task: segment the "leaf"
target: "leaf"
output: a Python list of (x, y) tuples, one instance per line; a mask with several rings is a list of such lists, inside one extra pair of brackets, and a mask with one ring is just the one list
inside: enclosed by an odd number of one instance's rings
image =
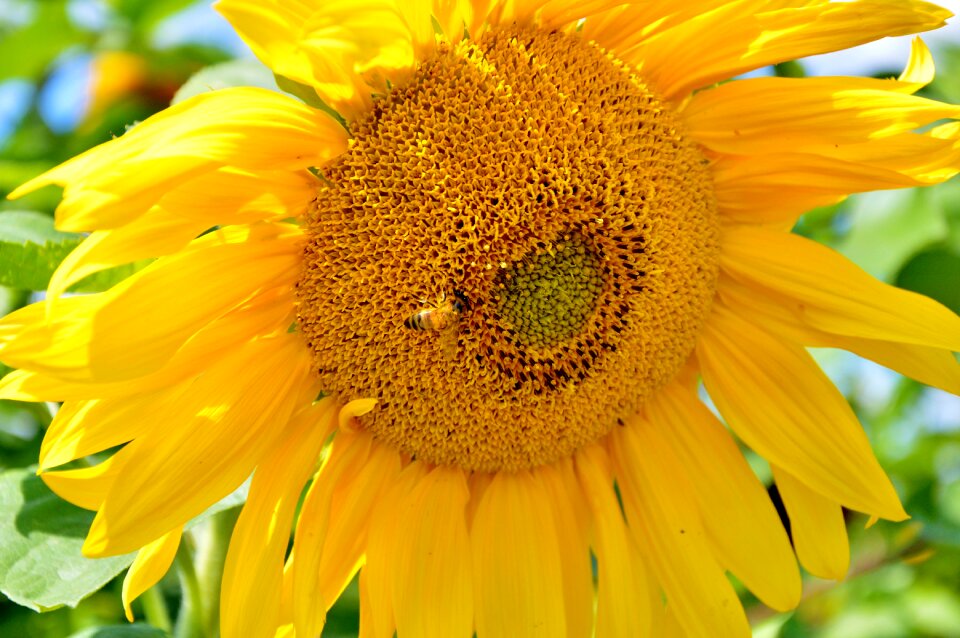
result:
[(293, 80), (278, 74), (274, 74), (274, 76), (277, 86), (284, 92), (294, 96), (310, 106), (320, 109), (329, 110), (329, 107), (322, 101), (313, 88), (307, 85)]
[(84, 238), (79, 234), (62, 232), (55, 229), (53, 221), (48, 215), (31, 211), (6, 211), (0, 215), (0, 240), (18, 243), (30, 242), (35, 244), (60, 243), (70, 240), (80, 241)]
[[(98, 559), (85, 558), (81, 553), (84, 538), (95, 514), (67, 503), (51, 492), (35, 473), (35, 468), (0, 471), (0, 591), (15, 603), (41, 612), (66, 605), (75, 606), (84, 598), (97, 591), (131, 564), (135, 554)], [(246, 484), (188, 523), (187, 528), (191, 528), (214, 514), (239, 505), (246, 501)]]
[(69, 288), (69, 292), (82, 292), (87, 293), (100, 292), (108, 289), (115, 285), (149, 264), (153, 260), (145, 260), (130, 264), (123, 265), (107, 269), (93, 274), (83, 279)]
[(29, 290), (44, 290), (57, 265), (83, 240), (82, 235), (63, 233), (54, 229), (52, 219), (44, 214), (28, 211), (7, 211), (0, 214), (0, 285)]
[(297, 82), (278, 74), (274, 74), (275, 81), (280, 90), (296, 97), (308, 105), (313, 107), (326, 113), (338, 121), (343, 127), (349, 131), (346, 121), (338, 112), (321, 99), (313, 88), (308, 85)]
[(876, 277), (889, 281), (903, 265), (920, 249), (947, 236), (948, 228), (941, 211), (931, 202), (932, 192), (925, 189), (913, 189), (902, 191), (867, 193), (852, 199), (850, 215), (851, 231), (838, 246), (838, 250)]
[[(5, 211), (0, 214), (0, 285), (23, 290), (44, 290), (57, 267), (66, 256), (83, 241), (84, 235), (58, 231), (54, 228), (53, 221), (48, 215), (30, 211)], [(89, 276), (71, 288), (71, 292), (95, 292), (106, 290), (135, 272), (147, 262), (139, 262), (102, 271)]]
[(118, 625), (88, 628), (77, 633), (72, 634), (67, 638), (168, 638), (169, 634), (162, 630), (147, 624), (141, 623), (136, 623), (129, 625)]
[(896, 277), (896, 285), (933, 298), (960, 315), (960, 254), (945, 247), (934, 247), (919, 253), (907, 262)]
[(101, 559), (89, 559), (80, 554), (86, 532), (93, 520), (94, 514), (65, 502), (50, 491), (38, 476), (28, 469), (16, 469), (0, 473), (0, 591), (12, 601), (38, 611), (48, 610), (65, 605), (74, 606), (82, 599), (104, 586), (132, 562), (135, 554)]
[[(53, 273), (62, 260), (82, 241), (82, 236), (71, 236), (61, 233), (61, 237), (56, 237), (52, 222), (47, 216), (38, 213), (16, 211), (0, 214), (0, 285), (26, 290), (41, 290), (45, 289)], [(49, 224), (49, 229), (43, 228), (43, 224)]]
[(172, 101), (172, 105), (196, 95), (225, 88), (243, 86), (260, 87), (279, 92), (277, 84), (271, 71), (257, 60), (236, 60), (209, 66), (199, 71), (189, 78), (177, 92)]

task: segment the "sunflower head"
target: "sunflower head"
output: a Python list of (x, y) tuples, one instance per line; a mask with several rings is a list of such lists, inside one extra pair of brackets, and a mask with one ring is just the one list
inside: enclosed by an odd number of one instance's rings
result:
[[(719, 255), (718, 224), (707, 159), (685, 135), (676, 112), (612, 55), (574, 33), (511, 26), (489, 30), (480, 40), (441, 46), (419, 66), (412, 78), (377, 101), (369, 114), (351, 124), (351, 148), (322, 170), (323, 185), (308, 215), (305, 269), (298, 284), (299, 318), (324, 388), (339, 395), (377, 397), (379, 407), (362, 420), (374, 436), (419, 459), (484, 471), (525, 469), (557, 461), (607, 432), (675, 374), (691, 352), (714, 291)], [(413, 332), (404, 328), (405, 318), (421, 309), (420, 299), (436, 304), (457, 292), (470, 302), (449, 330)]]

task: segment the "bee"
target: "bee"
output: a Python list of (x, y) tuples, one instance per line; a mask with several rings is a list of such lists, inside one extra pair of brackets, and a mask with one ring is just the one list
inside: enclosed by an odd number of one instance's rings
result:
[(438, 303), (430, 308), (418, 311), (405, 319), (404, 326), (410, 330), (431, 331), (438, 333), (442, 352), (448, 359), (452, 358), (456, 351), (459, 322), (462, 316), (469, 308), (469, 302), (461, 292), (455, 290), (449, 299), (445, 293)]

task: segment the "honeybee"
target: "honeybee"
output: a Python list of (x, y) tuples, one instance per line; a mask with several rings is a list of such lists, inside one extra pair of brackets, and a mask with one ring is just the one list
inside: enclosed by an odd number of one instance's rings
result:
[(469, 302), (461, 292), (455, 290), (449, 299), (445, 293), (436, 306), (416, 312), (405, 319), (404, 324), (407, 329), (438, 332), (441, 350), (448, 359), (453, 358), (456, 350), (460, 317), (469, 309)]

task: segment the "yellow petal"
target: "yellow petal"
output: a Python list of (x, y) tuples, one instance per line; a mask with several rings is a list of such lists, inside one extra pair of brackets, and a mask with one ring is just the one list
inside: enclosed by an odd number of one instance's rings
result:
[(189, 339), (159, 371), (148, 375), (124, 381), (100, 383), (66, 382), (51, 376), (24, 370), (17, 370), (0, 379), (0, 399), (27, 401), (68, 401), (145, 395), (170, 386), (200, 374), (211, 364), (255, 337), (287, 329), (293, 319), (292, 313), (294, 308), (293, 290), (281, 288), (259, 295), (243, 306), (221, 317)]
[(303, 28), (317, 3), (301, 2), (279, 2), (275, 0), (262, 0), (255, 2), (244, 0), (223, 0), (214, 4), (214, 8), (226, 18), (259, 59), (276, 73), (305, 84), (311, 84), (314, 77), (313, 63), (308, 54), (298, 43), (303, 36)]
[(882, 165), (875, 165), (814, 154), (785, 152), (750, 156), (723, 156), (713, 163), (713, 171), (719, 210), (726, 219), (750, 224), (792, 221), (811, 208), (839, 203), (850, 193), (910, 187), (921, 184), (917, 179)]
[(248, 224), (263, 220), (273, 220), (299, 216), (303, 214), (312, 199), (316, 196), (319, 180), (306, 170), (244, 170), (228, 166), (205, 174), (166, 193), (157, 203), (156, 210), (197, 220), (203, 220), (211, 225)]
[(331, 503), (333, 496), (354, 475), (362, 471), (370, 453), (372, 437), (364, 433), (353, 435), (337, 435), (322, 468), (317, 474), (304, 499), (296, 529), (294, 550), (296, 559), (291, 564), (290, 574), (293, 590), (294, 623), (298, 634), (311, 636), (320, 634), (324, 625), (328, 606), (324, 600), (317, 600), (321, 586), (319, 565), (323, 555), (328, 531), (339, 523), (331, 520)]
[(44, 472), (40, 475), (46, 485), (61, 498), (79, 507), (90, 510), (98, 510), (130, 455), (121, 449), (112, 456), (94, 466), (62, 471)]
[(765, 604), (780, 611), (792, 609), (800, 602), (801, 579), (790, 542), (765, 488), (755, 476), (735, 443), (723, 426), (692, 392), (674, 383), (662, 389), (646, 406), (650, 421), (669, 440), (690, 478), (708, 535), (715, 545), (719, 562), (729, 569)]
[(393, 594), (398, 635), (419, 636), (425, 638), (470, 638), (473, 634), (473, 602), (470, 543), (465, 517), (465, 508), (470, 496), (463, 471), (458, 468), (435, 468), (398, 504), (395, 533), (398, 546), (404, 549), (397, 558)]
[(642, 565), (632, 560), (631, 540), (620, 507), (613, 489), (613, 477), (606, 454), (600, 446), (594, 445), (579, 451), (575, 459), (577, 474), (591, 511), (591, 535), (598, 566), (598, 580), (596, 638), (649, 635), (652, 611), (647, 605), (651, 598)]
[(169, 569), (174, 559), (179, 546), (183, 530), (182, 525), (142, 548), (137, 554), (124, 579), (122, 587), (122, 599), (126, 617), (128, 621), (133, 622), (134, 618), (131, 607), (132, 601), (159, 582)]
[(906, 516), (892, 485), (874, 456), (864, 433), (848, 403), (802, 347), (774, 337), (756, 325), (743, 319), (717, 302), (703, 330), (696, 352), (708, 392), (732, 429), (751, 447), (771, 462), (780, 466), (820, 493), (850, 508), (891, 520), (903, 520)]
[(903, 343), (838, 335), (815, 328), (805, 321), (805, 306), (800, 302), (753, 283), (747, 284), (724, 275), (719, 280), (718, 293), (728, 306), (742, 309), (772, 332), (794, 342), (810, 347), (840, 348), (864, 357), (919, 381), (955, 394), (960, 394), (960, 363), (949, 350)]
[(862, 142), (914, 130), (941, 119), (960, 117), (960, 107), (910, 95), (908, 91), (918, 88), (916, 84), (889, 80), (841, 77), (797, 78), (766, 77), (730, 82), (695, 94), (683, 111), (689, 135), (707, 148), (730, 154), (776, 153), (786, 148), (800, 152), (811, 147)]
[(886, 340), (960, 351), (960, 318), (942, 305), (924, 296), (887, 285), (875, 279), (846, 258), (827, 247), (796, 235), (757, 228), (729, 228), (724, 234), (721, 267), (734, 278), (764, 287), (801, 303), (804, 320), (812, 326), (827, 332), (856, 337)]
[(932, 53), (919, 36), (912, 40), (910, 57), (906, 67), (897, 80), (908, 85), (911, 93), (930, 84), (933, 80), (935, 75), (935, 67)]
[(167, 193), (184, 183), (227, 165), (246, 170), (298, 170), (321, 165), (346, 150), (346, 132), (332, 118), (282, 94), (260, 88), (229, 88), (199, 95), (168, 108), (140, 123), (123, 136), (96, 147), (32, 180), (15, 190), (9, 197), (16, 198), (48, 184), (64, 185), (64, 198), (57, 210), (57, 227), (65, 230), (84, 230), (116, 227), (144, 213)]
[(395, 483), (401, 470), (400, 458), (396, 450), (386, 445), (374, 444), (370, 455), (362, 467), (337, 489), (330, 504), (330, 526), (327, 532), (318, 571), (319, 575), (319, 588), (316, 593), (317, 599), (327, 608), (332, 606), (362, 564), (373, 513), (390, 487)]
[[(433, 0), (407, 0), (395, 3), (410, 34), (417, 59), (424, 59), (435, 49), (436, 37), (432, 21), (434, 4)], [(449, 29), (455, 25), (447, 24)]]
[(790, 520), (793, 539), (797, 554), (801, 562), (810, 573), (822, 578), (838, 580), (844, 579), (849, 568), (850, 554), (846, 528), (841, 507), (835, 502), (817, 493), (779, 467), (772, 465), (773, 473)]
[(338, 419), (339, 427), (340, 431), (350, 432), (356, 430), (352, 420), (369, 412), (375, 407), (377, 400), (373, 398), (362, 398), (353, 400), (344, 405), (340, 411)]
[(589, 638), (593, 636), (594, 616), (594, 591), (588, 525), (590, 519), (589, 510), (581, 492), (571, 459), (566, 459), (549, 466), (542, 467), (537, 470), (549, 491), (554, 514), (562, 564), (567, 638)]
[(582, 29), (583, 36), (589, 40), (594, 40), (606, 49), (616, 52), (628, 50), (653, 35), (727, 3), (730, 0), (688, 0), (680, 4), (674, 0), (648, 0), (622, 5), (586, 20)]
[(393, 638), (394, 634), (394, 627), (379, 634), (375, 632), (374, 627), (371, 610), (372, 605), (370, 601), (368, 589), (368, 576), (365, 572), (365, 570), (361, 570), (358, 580), (358, 585), (360, 602), (359, 619), (358, 638), (376, 638), (379, 636), (384, 636), (384, 638)]
[(474, 33), (474, 26), (478, 19), (482, 21), (486, 16), (482, 14), (483, 6), (479, 7), (480, 11), (475, 10), (474, 3), (468, 0), (433, 0), (433, 15), (437, 21), (446, 40), (453, 45), (463, 40), (464, 29), (469, 29), (469, 33)]
[(370, 523), (369, 539), (367, 551), (367, 561), (360, 574), (361, 599), (360, 636), (375, 638), (392, 638), (395, 634), (395, 612), (393, 598), (393, 580), (396, 576), (396, 566), (403, 548), (397, 546), (394, 525), (398, 512), (398, 505), (417, 485), (429, 471), (425, 464), (413, 461), (405, 468), (388, 491), (379, 498)]
[(170, 359), (179, 347), (204, 326), (236, 307), (261, 290), (283, 285), (292, 287), (301, 270), (301, 234), (287, 225), (256, 227), (248, 241), (221, 241), (215, 232), (195, 241), (197, 247), (160, 260), (104, 293), (58, 300), (56, 315), (48, 322), (40, 321), (41, 306), (35, 304), (4, 317), (0, 324), (23, 326), (14, 339), (0, 340), (0, 358), (9, 365), (76, 381), (115, 381), (154, 372)]
[(818, 148), (811, 146), (810, 150), (821, 155), (833, 157), (846, 162), (888, 168), (911, 179), (914, 185), (927, 185), (940, 183), (957, 175), (960, 170), (960, 122), (950, 122), (935, 127), (926, 133), (905, 132), (887, 137), (854, 144), (840, 145), (825, 145)]
[(47, 291), (48, 302), (54, 302), (72, 285), (93, 274), (108, 268), (140, 260), (172, 254), (180, 250), (210, 226), (206, 223), (189, 220), (154, 209), (120, 229), (94, 232), (65, 258), (51, 277)]
[(264, 171), (256, 173), (223, 168), (190, 181), (162, 197), (157, 205), (138, 218), (119, 228), (95, 232), (65, 258), (55, 272), (48, 287), (47, 299), (55, 299), (71, 285), (100, 270), (140, 260), (168, 255), (180, 250), (201, 233), (214, 226), (241, 223), (251, 223), (268, 218), (296, 217), (302, 214), (316, 191), (316, 179), (306, 171)]
[(163, 409), (143, 415), (146, 433), (123, 448), (128, 460), (111, 487), (93, 523), (84, 546), (85, 554), (93, 557), (117, 554), (136, 549), (192, 518), (237, 488), (249, 475), (279, 437), (298, 401), (302, 400), (313, 384), (310, 357), (297, 335), (286, 334), (276, 338), (258, 340), (239, 349), (237, 353), (218, 362), (192, 383), (185, 384), (180, 396)]
[(390, 616), (387, 622), (390, 626), (382, 629), (378, 632), (375, 623), (373, 611), (375, 606), (371, 603), (369, 591), (369, 576), (365, 569), (360, 571), (359, 580), (359, 586), (360, 608), (359, 619), (358, 638), (392, 638), (395, 634), (392, 617), (392, 607), (390, 610)]
[(714, 638), (718, 636), (737, 638), (750, 636), (750, 629), (737, 596), (711, 551), (706, 533), (701, 525), (693, 489), (679, 461), (655, 427), (643, 421), (631, 420), (624, 427), (615, 429), (610, 440), (610, 451), (629, 527), (666, 596), (667, 604), (676, 610), (679, 621), (690, 638)]
[(729, 2), (718, 8), (701, 14), (660, 33), (621, 53), (620, 57), (627, 63), (639, 65), (642, 76), (668, 98), (680, 98), (697, 89), (763, 66), (823, 53), (845, 49), (889, 36), (911, 34), (941, 27), (952, 14), (938, 6), (914, 0), (861, 0), (854, 2), (757, 2), (743, 0)]
[(687, 638), (687, 635), (680, 624), (673, 608), (668, 605), (664, 606), (661, 601), (661, 607), (660, 612), (655, 619), (653, 632), (651, 635), (657, 638)]
[(293, 599), (291, 571), (295, 557), (295, 552), (291, 550), (284, 564), (281, 586), (280, 599), (280, 624), (277, 630), (277, 635), (284, 634), (295, 635), (295, 628), (293, 625)]
[(250, 486), (249, 494), (232, 535), (224, 569), (220, 608), (221, 631), (224, 638), (272, 638), (277, 628), (285, 557), (294, 516), (302, 489), (314, 468), (325, 441), (334, 429), (334, 401), (329, 397), (302, 411), (292, 419), (279, 445), (257, 468)]
[(561, 564), (558, 541), (547, 489), (537, 475), (524, 470), (512, 473), (501, 472), (494, 475), (477, 508), (471, 530), (477, 634), (486, 638), (511, 638), (518, 636), (553, 638), (566, 635)]
[[(415, 65), (413, 36), (398, 9), (398, 4), (390, 0), (334, 0), (322, 3), (291, 3), (257, 0), (222, 0), (214, 6), (230, 22), (259, 58), (276, 73), (313, 87), (324, 101), (349, 119), (353, 119), (370, 107), (372, 89), (362, 76), (382, 76), (396, 83)], [(422, 20), (416, 33), (422, 34)]]
[(178, 395), (174, 392), (144, 397), (129, 397), (121, 399), (66, 402), (58, 411), (44, 437), (39, 456), (39, 469), (43, 471), (128, 442), (145, 433), (144, 420), (140, 418), (140, 414), (158, 409)]
[(623, 4), (622, 0), (551, 0), (546, 2), (539, 15), (541, 28), (548, 29), (562, 29), (574, 24), (583, 19), (600, 15)]

